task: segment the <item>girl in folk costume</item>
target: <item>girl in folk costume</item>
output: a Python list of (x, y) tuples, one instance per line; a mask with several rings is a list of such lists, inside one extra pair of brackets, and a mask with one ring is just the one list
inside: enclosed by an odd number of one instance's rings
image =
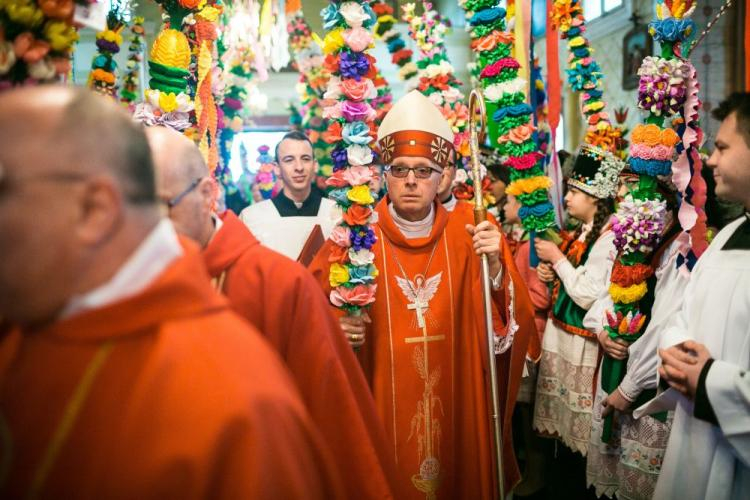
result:
[[(583, 322), (586, 312), (605, 291), (608, 283), (607, 278), (615, 257), (614, 236), (609, 225), (618, 185), (618, 175), (625, 164), (611, 153), (589, 145), (583, 145), (580, 150), (573, 167), (573, 173), (568, 181), (569, 189), (565, 199), (569, 215), (583, 223), (573, 235), (566, 235), (560, 248), (548, 241), (537, 239), (534, 244), (538, 255), (543, 262), (537, 269), (541, 281), (554, 282), (551, 314), (544, 333), (534, 415), (534, 427), (544, 433), (558, 438), (573, 451), (570, 462), (576, 461), (574, 452), (586, 456), (590, 434), (594, 374), (598, 363), (599, 346), (595, 335), (584, 328)], [(581, 475), (585, 463), (580, 462)]]

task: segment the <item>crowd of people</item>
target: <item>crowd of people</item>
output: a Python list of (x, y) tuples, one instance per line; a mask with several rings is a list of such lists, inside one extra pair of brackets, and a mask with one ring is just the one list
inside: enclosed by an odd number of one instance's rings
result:
[[(628, 344), (606, 330), (613, 305), (608, 289), (617, 257), (611, 216), (639, 179), (617, 155), (585, 144), (566, 163), (566, 225), (557, 242), (527, 233), (520, 224), (518, 197), (507, 190), (509, 175), (491, 151), (483, 156), (495, 202), (486, 221), (475, 223), (472, 204), (454, 195), (459, 158), (444, 152), (454, 133), (433, 103), (415, 90), (394, 104), (378, 128), (379, 159), (363, 176), (378, 203), (372, 216), (372, 250), (349, 250), (348, 259), (371, 259), (378, 285), (371, 306), (355, 316), (335, 307), (335, 277), (329, 274), (342, 240), (354, 237), (337, 226), (335, 203), (317, 185), (314, 148), (303, 131), (288, 132), (272, 151), (281, 190), (237, 213), (222, 208), (221, 192), (195, 143), (173, 129), (143, 126), (109, 100), (84, 89), (52, 85), (9, 90), (0, 95), (0, 492), (2, 498), (247, 498), (488, 499), (512, 492), (513, 498), (742, 499), (750, 493), (750, 93), (731, 94), (712, 114), (721, 123), (707, 161), (718, 197), (741, 205), (746, 213), (718, 231), (690, 274), (677, 267), (681, 249), (680, 196), (669, 177), (659, 178), (658, 189), (668, 209), (660, 241), (644, 264), (650, 268), (644, 335)], [(480, 256), (487, 256), (494, 353), (487, 347)], [(601, 366), (608, 358), (626, 362), (625, 376), (614, 391), (603, 390)], [(491, 387), (499, 394), (501, 441), (493, 433)], [(497, 361), (497, 378), (488, 377), (489, 357)], [(605, 418), (615, 422), (603, 440)]]

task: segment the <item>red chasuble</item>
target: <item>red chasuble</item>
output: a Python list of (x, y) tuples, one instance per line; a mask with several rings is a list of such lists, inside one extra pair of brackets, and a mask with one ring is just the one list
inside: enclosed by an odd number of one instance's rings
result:
[(338, 476), (321, 439), (280, 360), (255, 329), (230, 310), (225, 300), (212, 289), (197, 249), (186, 249), (186, 254), (173, 263), (152, 285), (136, 296), (96, 310), (85, 312), (33, 332), (7, 332), (0, 341), (0, 446), (0, 498), (153, 499), (214, 499), (343, 498)]
[[(442, 206), (436, 203), (436, 218), (430, 236), (407, 240), (395, 225), (388, 210), (386, 197), (378, 206), (379, 221), (374, 227), (379, 240), (373, 249), (379, 274), (376, 300), (371, 309), (372, 324), (360, 356), (388, 435), (396, 450), (397, 470), (396, 497), (400, 499), (452, 498), (491, 499), (497, 494), (491, 425), (482, 296), (480, 281), (480, 260), (473, 250), (472, 241), (464, 226), (471, 222), (462, 211), (449, 216)], [(529, 335), (533, 333), (533, 314), (527, 292), (515, 268), (510, 250), (503, 243), (502, 258), (505, 271), (501, 289), (493, 293), (495, 329), (503, 338), (508, 333), (510, 296), (507, 292), (510, 279), (515, 286), (514, 316), (520, 326), (511, 347), (499, 357), (498, 379), (502, 404), (506, 492), (519, 480), (519, 474), (512, 447), (511, 416), (522, 372)], [(310, 267), (328, 290), (330, 240)]]
[(377, 414), (372, 396), (354, 354), (330, 309), (327, 299), (309, 272), (299, 264), (260, 244), (244, 224), (230, 211), (222, 215), (223, 224), (203, 252), (208, 270), (217, 285), (228, 298), (233, 309), (259, 328), (279, 352), (293, 376), (315, 424), (321, 432), (343, 479), (348, 498), (376, 499), (391, 498), (390, 480), (394, 474), (393, 453)]

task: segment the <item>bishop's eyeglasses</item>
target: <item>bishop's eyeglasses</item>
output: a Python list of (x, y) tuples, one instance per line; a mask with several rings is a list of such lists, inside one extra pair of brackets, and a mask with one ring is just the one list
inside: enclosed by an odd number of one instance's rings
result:
[(411, 170), (417, 179), (429, 179), (433, 172), (441, 173), (442, 172), (431, 167), (424, 166), (418, 167), (395, 166), (389, 165), (385, 167), (386, 171), (392, 173), (390, 174), (397, 178), (406, 178)]

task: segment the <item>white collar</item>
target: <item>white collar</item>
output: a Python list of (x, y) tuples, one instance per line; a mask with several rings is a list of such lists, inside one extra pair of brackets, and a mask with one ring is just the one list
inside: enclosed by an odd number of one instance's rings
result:
[(408, 239), (422, 238), (429, 236), (433, 226), (435, 218), (435, 214), (434, 205), (431, 204), (429, 214), (423, 219), (419, 221), (409, 221), (399, 216), (396, 211), (392, 203), (388, 207), (395, 224), (404, 236)]
[(452, 193), (450, 199), (445, 202), (442, 203), (443, 206), (448, 212), (452, 212), (455, 208), (457, 204), (457, 199)]
[(64, 319), (83, 312), (104, 307), (113, 303), (133, 296), (143, 291), (176, 259), (182, 255), (183, 251), (171, 222), (167, 219), (162, 219), (137, 248), (109, 281), (94, 289), (72, 298), (63, 310), (59, 319)]

